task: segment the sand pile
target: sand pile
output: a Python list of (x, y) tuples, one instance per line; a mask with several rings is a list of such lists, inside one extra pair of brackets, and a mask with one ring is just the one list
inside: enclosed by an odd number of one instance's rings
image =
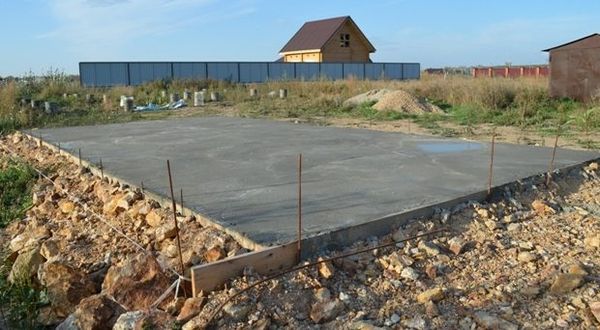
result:
[(443, 111), (438, 107), (424, 100), (421, 100), (407, 92), (399, 90), (378, 89), (380, 90), (373, 90), (353, 97), (345, 101), (344, 105), (355, 106), (368, 102), (376, 102), (373, 106), (374, 109), (382, 111), (386, 110), (391, 111), (395, 111), (415, 114), (428, 113), (442, 113)]
[(350, 98), (345, 101), (344, 104), (346, 106), (358, 106), (365, 103), (377, 102), (388, 93), (392, 92), (392, 90), (386, 89), (374, 89), (364, 93), (360, 94)]

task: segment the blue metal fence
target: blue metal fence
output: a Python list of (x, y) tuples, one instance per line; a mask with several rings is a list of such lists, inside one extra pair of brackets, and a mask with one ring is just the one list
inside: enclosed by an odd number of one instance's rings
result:
[(384, 79), (403, 80), (420, 78), (420, 63), (292, 63), (270, 62), (80, 62), (79, 67), (81, 85), (87, 87), (106, 87), (124, 85), (138, 85), (155, 80), (174, 79), (221, 80), (242, 83), (257, 83), (276, 80), (307, 80), (330, 79), (334, 80), (351, 78), (375, 80)]

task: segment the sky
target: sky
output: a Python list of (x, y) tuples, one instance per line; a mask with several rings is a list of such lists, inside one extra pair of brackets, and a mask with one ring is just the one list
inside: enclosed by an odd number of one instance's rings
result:
[(0, 76), (14, 75), (19, 76), (30, 72), (42, 74), (52, 69), (75, 75), (80, 61), (272, 61), (278, 59), (278, 52), (305, 21), (350, 15), (377, 50), (370, 58), (375, 62), (420, 62), (423, 68), (432, 67), (547, 63), (547, 55), (541, 50), (600, 31), (600, 0), (521, 0), (517, 1), (469, 0), (313, 0), (293, 1), (271, 0), (0, 0)]

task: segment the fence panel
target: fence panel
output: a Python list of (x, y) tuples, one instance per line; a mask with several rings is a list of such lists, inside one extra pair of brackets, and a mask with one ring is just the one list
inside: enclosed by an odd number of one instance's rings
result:
[(403, 79), (403, 65), (399, 63), (385, 63), (384, 66), (384, 71), (385, 79)]
[(239, 63), (239, 82), (244, 83), (254, 83), (263, 82), (267, 80), (268, 76), (268, 63)]
[(295, 79), (296, 74), (295, 73), (295, 67), (294, 63), (268, 63), (267, 69), (268, 73), (268, 80), (291, 80)]
[(364, 79), (365, 73), (365, 64), (357, 63), (344, 63), (343, 66), (344, 76), (341, 78), (346, 79), (350, 78), (355, 79), (360, 79), (360, 80)]
[(193, 62), (174, 62), (173, 65), (173, 79), (192, 79), (203, 80), (207, 78), (206, 65), (205, 63)]
[(80, 67), (80, 80), (82, 85), (88, 87), (96, 86), (101, 87), (124, 85), (138, 85), (148, 82), (165, 79), (208, 79), (247, 83), (257, 83), (272, 80), (313, 80), (322, 78), (333, 79), (346, 79), (352, 77), (358, 79), (420, 79), (420, 64), (416, 63), (291, 63), (269, 62), (81, 62)]
[(295, 68), (296, 74), (295, 78), (301, 80), (315, 80), (319, 79), (319, 71), (320, 63), (295, 63)]
[(96, 85), (96, 76), (95, 72), (96, 64), (88, 63), (80, 63), (79, 67), (80, 73), (80, 82), (82, 86), (87, 87), (95, 87)]
[(214, 62), (216, 63), (207, 63), (207, 78), (209, 79), (226, 81), (233, 82), (239, 82), (238, 67), (238, 62), (226, 62), (220, 63)]
[(163, 62), (149, 63), (140, 62), (138, 63), (129, 63), (130, 81), (130, 85), (139, 85), (147, 82), (156, 81), (154, 80), (172, 79), (171, 63), (167, 62)]
[(418, 63), (402, 63), (403, 69), (403, 78), (401, 79), (420, 79), (420, 64)]
[(322, 78), (331, 79), (335, 80), (344, 78), (344, 65), (341, 63), (321, 63), (320, 68), (320, 75)]
[(370, 64), (365, 64), (365, 79), (375, 80), (384, 79), (384, 64), (380, 63), (368, 63)]

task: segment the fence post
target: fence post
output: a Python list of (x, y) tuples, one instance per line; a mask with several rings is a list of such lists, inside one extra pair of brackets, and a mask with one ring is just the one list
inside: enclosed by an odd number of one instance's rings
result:
[(405, 65), (404, 63), (400, 63), (400, 80), (405, 80), (406, 75), (405, 74)]
[(127, 85), (130, 86), (131, 86), (131, 76), (130, 63), (128, 62), (126, 62), (127, 74)]

